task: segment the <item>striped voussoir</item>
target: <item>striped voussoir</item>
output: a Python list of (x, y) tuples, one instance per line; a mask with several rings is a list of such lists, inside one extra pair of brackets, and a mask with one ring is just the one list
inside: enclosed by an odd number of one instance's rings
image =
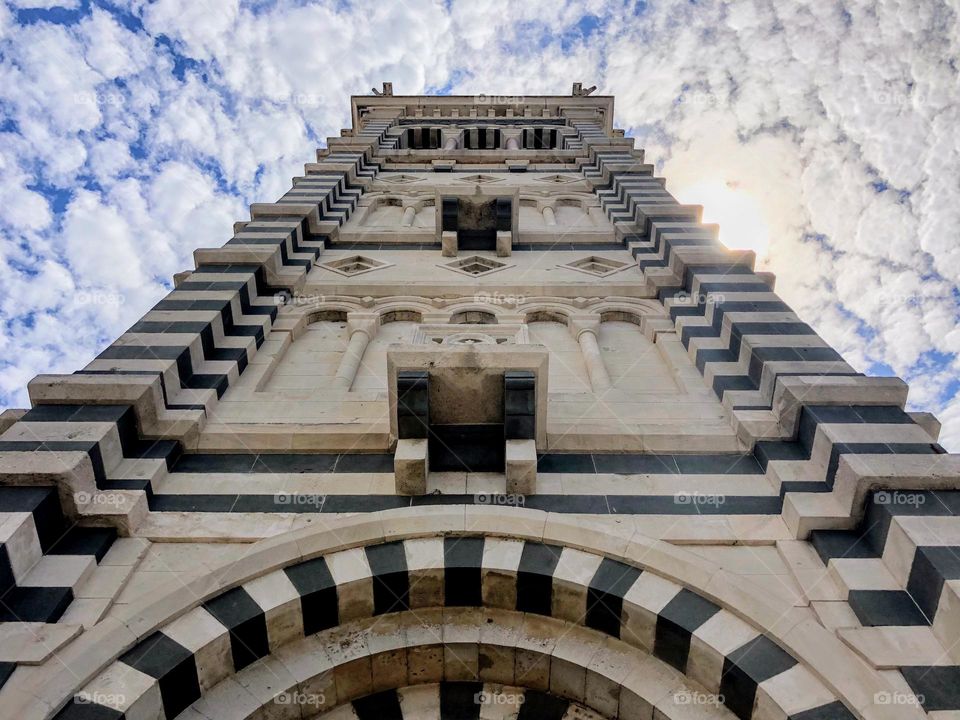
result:
[[(650, 571), (573, 548), (489, 537), (449, 536), (389, 542), (335, 552), (277, 570), (213, 597), (139, 642), (83, 688), (57, 718), (159, 716), (173, 719), (195, 702), (202, 715), (226, 694), (221, 681), (231, 676), (252, 695), (242, 702), (265, 704), (287, 687), (322, 687), (327, 709), (384, 691), (422, 683), (453, 682), (496, 682), (549, 692), (568, 701), (585, 704), (607, 717), (642, 717), (628, 710), (635, 697), (623, 680), (649, 655), (664, 663), (648, 673), (680, 673), (718, 698), (739, 719), (767, 717), (846, 719), (853, 717), (823, 683), (766, 635), (705, 598)], [(311, 659), (309, 668), (285, 648), (314, 634), (325, 651)], [(274, 675), (269, 687), (254, 691), (258, 675)], [(523, 637), (527, 628), (538, 628), (546, 643)], [(390, 635), (362, 638), (361, 627)], [(598, 685), (609, 690), (605, 693), (587, 692)], [(244, 706), (242, 717), (257, 709)]]

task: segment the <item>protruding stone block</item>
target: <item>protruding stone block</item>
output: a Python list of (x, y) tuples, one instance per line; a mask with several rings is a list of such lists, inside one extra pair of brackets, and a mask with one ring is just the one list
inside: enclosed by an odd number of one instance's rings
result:
[(428, 440), (424, 439), (406, 439), (398, 441), (394, 457), (394, 464), (396, 492), (402, 495), (422, 495), (426, 493), (428, 468)]
[(441, 253), (443, 257), (456, 257), (458, 252), (457, 233), (456, 231), (443, 231), (441, 235)]
[(498, 257), (507, 257), (512, 255), (512, 233), (509, 231), (497, 231), (496, 236), (496, 252)]
[(536, 492), (537, 458), (536, 445), (533, 439), (526, 440), (506, 440), (505, 466), (506, 484), (507, 493), (528, 495)]

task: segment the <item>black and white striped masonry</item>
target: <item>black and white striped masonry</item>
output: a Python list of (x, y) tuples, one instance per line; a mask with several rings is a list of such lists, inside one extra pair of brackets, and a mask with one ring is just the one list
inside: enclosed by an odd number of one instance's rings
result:
[[(634, 717), (627, 707), (640, 702), (623, 682), (623, 674), (597, 655), (609, 650), (629, 666), (649, 654), (664, 664), (661, 673), (679, 673), (718, 698), (741, 720), (770, 716), (771, 711), (793, 720), (846, 720), (853, 717), (826, 687), (767, 636), (705, 598), (651, 572), (573, 548), (495, 538), (450, 536), (399, 541), (340, 551), (283, 568), (214, 597), (139, 642), (81, 690), (57, 717), (63, 720), (151, 716), (159, 712), (171, 720), (190, 707), (222, 697), (220, 683), (231, 675), (248, 688), (259, 684), (258, 675), (273, 673), (270, 693), (257, 700), (257, 692), (243, 702), (264, 704), (287, 687), (324, 688), (324, 709), (356, 701), (375, 693), (427, 682), (498, 682), (544, 692), (590, 707), (596, 700), (583, 688), (601, 680), (610, 690), (605, 706), (591, 708), (607, 716)], [(340, 647), (323, 663), (304, 668), (301, 678), (290, 661), (281, 677), (267, 659), (272, 652), (290, 658), (284, 648), (315, 632), (326, 647)], [(483, 635), (484, 612), (506, 611), (521, 635)], [(454, 626), (431, 629), (444, 608), (460, 607), (466, 634), (458, 640)], [(436, 653), (475, 658), (465, 663), (441, 662), (435, 674), (412, 658)], [(549, 617), (544, 641), (523, 640), (523, 628)], [(379, 627), (394, 639), (362, 638)], [(379, 667), (390, 667), (390, 682), (377, 676)], [(565, 643), (567, 627), (580, 628)], [(567, 678), (579, 672), (579, 686)], [(118, 692), (117, 678), (123, 678), (123, 693)]]

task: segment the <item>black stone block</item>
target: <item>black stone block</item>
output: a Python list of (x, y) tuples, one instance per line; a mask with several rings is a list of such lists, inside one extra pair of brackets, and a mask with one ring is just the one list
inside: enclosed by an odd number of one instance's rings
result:
[(791, 715), (788, 720), (856, 720), (856, 718), (839, 700), (831, 703)]
[(483, 683), (459, 682), (445, 682), (440, 684), (440, 718), (455, 720), (478, 720), (482, 704), (477, 702), (479, 694), (483, 691)]
[(520, 707), (516, 720), (562, 720), (566, 714), (570, 704), (568, 700), (559, 696), (545, 692), (527, 689), (524, 694), (524, 702)]
[(54, 716), (54, 720), (120, 720), (125, 716), (121, 711), (98, 704), (85, 702), (78, 702), (73, 698)]
[(284, 571), (300, 594), (305, 636), (336, 626), (339, 622), (338, 596), (336, 585), (324, 558), (320, 557), (287, 567)]
[(242, 587), (237, 587), (205, 603), (204, 608), (229, 630), (232, 656), (235, 670), (238, 671), (269, 653), (269, 645), (265, 615), (263, 610)]
[(13, 586), (0, 599), (0, 622), (11, 622), (16, 621), (53, 623), (58, 621), (73, 600), (72, 590), (68, 587), (21, 587)]
[(655, 634), (654, 655), (676, 668), (681, 672), (685, 672), (689, 649), (691, 634), (720, 610), (718, 606), (702, 597), (686, 589), (682, 589), (664, 608), (658, 617)]
[(848, 595), (848, 602), (863, 626), (916, 626), (929, 625), (930, 622), (906, 591), (882, 590), (851, 590)]
[(73, 526), (65, 534), (56, 541), (50, 549), (48, 554), (57, 555), (93, 555), (99, 563), (108, 551), (117, 537), (116, 528), (83, 527)]
[(796, 660), (764, 635), (760, 635), (729, 654), (724, 660), (720, 691), (728, 708), (741, 720), (750, 720), (752, 713), (757, 687), (762, 682), (791, 668), (796, 664)]
[(353, 701), (353, 707), (359, 720), (403, 720), (403, 715), (398, 694), (394, 688), (369, 695)]
[(158, 680), (161, 697), (166, 718), (171, 720), (201, 696), (195, 658), (191, 652), (158, 630), (119, 658), (123, 662)]
[(444, 576), (445, 606), (482, 606), (481, 566), (484, 542), (483, 538), (464, 537), (444, 538), (444, 557), (445, 571)]
[(641, 575), (641, 569), (604, 557), (588, 587), (585, 624), (589, 627), (602, 631), (614, 637), (620, 638), (622, 606), (623, 597)]
[(960, 710), (960, 666), (907, 666), (899, 668), (906, 681), (917, 697), (923, 697), (922, 707), (926, 712)]
[(459, 199), (455, 197), (445, 197), (441, 199), (442, 227), (442, 231), (456, 231), (458, 227)]
[(375, 615), (409, 609), (409, 579), (403, 543), (398, 541), (365, 548), (365, 552), (373, 574), (372, 580)]
[(518, 569), (516, 607), (517, 611), (535, 613), (548, 616), (552, 616), (552, 585), (553, 575), (560, 558), (562, 548), (557, 546), (531, 542), (525, 542)]

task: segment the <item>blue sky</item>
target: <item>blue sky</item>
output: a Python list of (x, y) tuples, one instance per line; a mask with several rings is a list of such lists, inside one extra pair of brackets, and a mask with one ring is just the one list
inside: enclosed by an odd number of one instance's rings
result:
[(724, 242), (758, 248), (761, 267), (778, 274), (777, 292), (862, 372), (903, 376), (911, 385), (910, 408), (934, 411), (944, 423), (944, 443), (960, 450), (960, 238), (960, 35), (953, 6), (932, 0), (788, 3), (754, 0), (727, 3), (558, 1), (251, 2), (14, 0), (0, 4), (0, 407), (26, 406), (26, 382), (40, 372), (71, 372), (87, 362), (169, 290), (171, 275), (190, 266), (194, 247), (222, 245), (249, 203), (279, 198), (322, 140), (349, 124), (348, 96), (391, 79), (398, 94), (431, 91), (524, 95), (567, 92), (576, 80), (616, 96), (617, 124), (634, 137), (680, 200), (704, 203), (706, 217), (721, 219)]

